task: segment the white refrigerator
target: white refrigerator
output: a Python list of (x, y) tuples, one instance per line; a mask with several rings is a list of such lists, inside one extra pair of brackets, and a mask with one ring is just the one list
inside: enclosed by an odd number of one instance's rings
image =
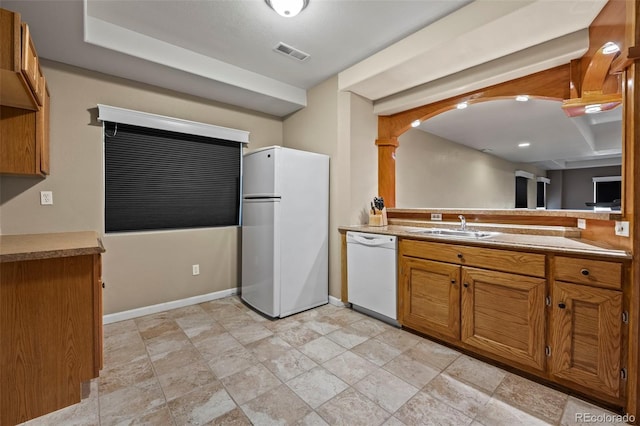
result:
[(283, 317), (328, 303), (328, 227), (329, 193), (329, 157), (325, 155), (275, 146), (258, 150), (245, 154), (243, 159), (242, 254), (241, 299), (254, 308), (272, 318)]

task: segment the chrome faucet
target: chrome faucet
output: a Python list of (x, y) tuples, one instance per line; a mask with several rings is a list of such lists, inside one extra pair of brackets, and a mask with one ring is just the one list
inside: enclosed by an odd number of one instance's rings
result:
[(461, 227), (459, 228), (463, 231), (466, 231), (466, 219), (463, 215), (459, 215), (458, 218), (459, 218), (461, 222)]

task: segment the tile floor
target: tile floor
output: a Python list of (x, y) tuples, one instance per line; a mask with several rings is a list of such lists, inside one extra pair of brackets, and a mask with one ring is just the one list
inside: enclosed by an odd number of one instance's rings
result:
[(104, 355), (105, 364), (99, 379), (92, 381), (90, 395), (80, 403), (31, 421), (26, 425), (214, 425), (423, 425), (576, 425), (576, 413), (613, 414), (583, 401), (527, 380), (346, 308), (327, 305), (277, 321), (270, 321), (251, 311), (236, 296), (104, 326)]

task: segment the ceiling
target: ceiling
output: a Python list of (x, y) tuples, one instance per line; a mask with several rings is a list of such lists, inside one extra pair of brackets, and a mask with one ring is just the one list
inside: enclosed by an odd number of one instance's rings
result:
[[(285, 18), (278, 15), (261, 0), (85, 0), (67, 0), (17, 1), (3, 0), (1, 7), (20, 12), (29, 25), (39, 55), (44, 58), (151, 84), (278, 116), (284, 116), (306, 106), (306, 90), (465, 5), (471, 0), (415, 0), (411, 1), (345, 0), (311, 0), (307, 8), (294, 18)], [(302, 63), (272, 50), (281, 42), (310, 54), (310, 58)]]
[[(622, 141), (622, 106), (610, 111), (568, 118), (561, 108), (561, 102), (557, 101), (537, 99), (530, 99), (526, 102), (519, 102), (515, 100), (495, 100), (471, 104), (466, 109), (453, 109), (433, 117), (421, 123), (419, 129), (463, 145), (518, 163), (527, 163), (544, 170), (550, 170), (621, 165)], [(518, 144), (527, 142), (529, 146), (519, 148)]]
[[(261, 0), (2, 0), (2, 7), (19, 12), (28, 24), (40, 57), (189, 94), (282, 118), (306, 106), (308, 89), (337, 74), (339, 90), (350, 91), (374, 102), (374, 113), (388, 114), (560, 65), (581, 56), (588, 46), (587, 28), (607, 0), (388, 0), (310, 0), (309, 6), (293, 19), (279, 16)], [(619, 157), (620, 149), (610, 146), (620, 126), (607, 117), (607, 123), (590, 123), (591, 116), (570, 121), (537, 102), (514, 106), (501, 102), (487, 102), (435, 117), (420, 128), (477, 149), (492, 149), (492, 154), (517, 162), (530, 162), (547, 169), (574, 167), (581, 161), (604, 161), (608, 156)], [(280, 41), (311, 55), (302, 63), (272, 50)], [(515, 140), (530, 138), (532, 145), (527, 151), (512, 148)], [(459, 126), (460, 113), (465, 114), (465, 126)], [(487, 125), (499, 116), (501, 124)]]

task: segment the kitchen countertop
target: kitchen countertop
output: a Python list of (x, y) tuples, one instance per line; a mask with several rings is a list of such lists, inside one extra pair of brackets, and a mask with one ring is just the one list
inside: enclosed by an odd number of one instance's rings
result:
[(0, 263), (9, 262), (75, 256), (95, 254), (106, 252), (101, 241), (96, 232), (90, 231), (77, 232), (12, 235), (0, 235)]
[[(503, 232), (491, 237), (479, 239), (419, 234), (409, 231), (419, 229), (419, 227), (392, 225), (377, 227), (364, 225), (338, 227), (340, 231), (350, 231), (392, 235), (414, 239), (445, 243), (480, 245), (490, 247), (526, 249), (534, 251), (596, 256), (620, 259), (631, 259), (631, 254), (625, 251), (611, 248), (605, 245), (596, 242), (575, 238), (569, 238), (561, 236), (535, 235)], [(475, 229), (470, 225), (469, 230)]]
[(582, 210), (573, 210), (527, 209), (486, 209), (478, 208), (474, 209), (456, 208), (387, 208), (388, 214), (396, 213), (405, 214), (426, 214), (433, 213), (452, 214), (475, 215), (496, 215), (519, 216), (544, 216), (557, 217), (580, 218), (599, 220), (621, 220), (622, 216), (620, 211), (604, 211)]

